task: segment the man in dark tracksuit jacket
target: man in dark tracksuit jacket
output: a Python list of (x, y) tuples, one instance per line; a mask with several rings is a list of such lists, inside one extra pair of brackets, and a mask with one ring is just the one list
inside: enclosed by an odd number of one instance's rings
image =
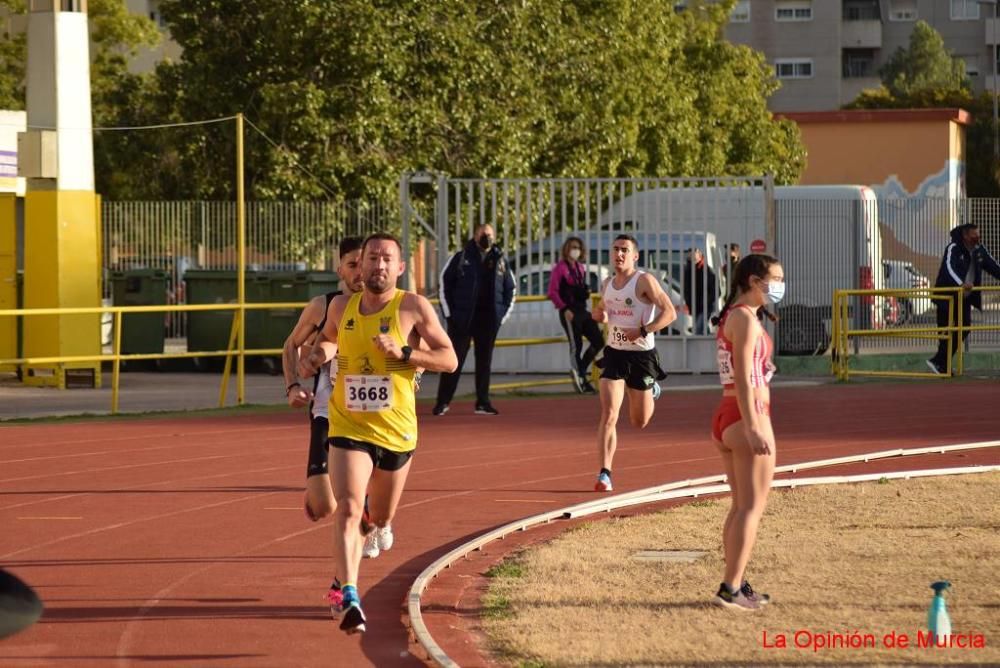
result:
[[(952, 240), (946, 248), (934, 287), (963, 287), (965, 291), (963, 296), (961, 313), (957, 313), (960, 320), (956, 325), (963, 326), (970, 324), (972, 306), (982, 311), (982, 292), (972, 292), (972, 288), (980, 286), (984, 269), (995, 278), (1000, 279), (1000, 265), (980, 243), (981, 239), (978, 225), (971, 223), (958, 226), (951, 231)], [(942, 339), (939, 343), (938, 352), (927, 363), (935, 373), (943, 374), (947, 371), (948, 353), (948, 339)], [(935, 300), (937, 311), (937, 325), (943, 327), (949, 325), (949, 300)], [(958, 333), (954, 331), (951, 335), (953, 354), (959, 344)], [(957, 309), (958, 304), (957, 293), (952, 301), (952, 308)], [(962, 342), (967, 338), (969, 332), (962, 332)]]
[(514, 278), (508, 262), (495, 242), (493, 227), (487, 224), (478, 227), (472, 239), (450, 259), (442, 274), (440, 296), (442, 310), (447, 321), (447, 329), (458, 359), (458, 366), (455, 372), (441, 374), (434, 415), (445, 415), (456, 390), (470, 343), (475, 342), (476, 414), (495, 415), (499, 412), (490, 404), (489, 391), (492, 355), (499, 327), (509, 315), (515, 296)]

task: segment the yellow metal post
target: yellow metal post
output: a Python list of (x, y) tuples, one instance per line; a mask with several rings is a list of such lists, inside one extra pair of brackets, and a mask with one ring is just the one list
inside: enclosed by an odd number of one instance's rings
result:
[(241, 405), (245, 403), (245, 300), (245, 272), (246, 256), (244, 182), (244, 148), (243, 144), (244, 124), (244, 116), (239, 112), (236, 116), (236, 198), (238, 246), (238, 260), (237, 283), (239, 309), (238, 314), (239, 325), (238, 336), (237, 383), (237, 404)]
[(956, 369), (956, 375), (961, 376), (964, 371), (964, 339), (965, 327), (971, 325), (971, 316), (969, 323), (963, 323), (961, 319), (964, 312), (965, 289), (958, 290), (955, 324), (959, 326), (956, 344), (958, 348), (957, 352)]
[(123, 315), (120, 310), (113, 313), (114, 332), (112, 353), (114, 357), (112, 364), (112, 401), (111, 414), (117, 414), (119, 406), (119, 389), (121, 357), (121, 340)]
[[(16, 282), (16, 196), (12, 194), (0, 194), (0, 309), (17, 309)], [(9, 359), (17, 357), (17, 317), (0, 317), (0, 359)], [(0, 370), (15, 370), (14, 365), (0, 365)]]
[(221, 408), (225, 406), (226, 397), (228, 389), (228, 382), (232, 367), (232, 356), (231, 352), (236, 344), (239, 330), (239, 313), (234, 311), (231, 330), (227, 346), (227, 351), (229, 351), (225, 358), (222, 380), (220, 386), (219, 407)]

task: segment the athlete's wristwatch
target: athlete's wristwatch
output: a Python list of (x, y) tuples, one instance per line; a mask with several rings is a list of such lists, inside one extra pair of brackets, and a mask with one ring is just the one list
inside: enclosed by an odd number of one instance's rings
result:
[(648, 331), (646, 329), (644, 325), (640, 325), (639, 330), (639, 332), (642, 337), (646, 337), (648, 335)]
[(412, 347), (408, 345), (401, 346), (402, 361), (409, 361), (410, 358), (413, 351)]

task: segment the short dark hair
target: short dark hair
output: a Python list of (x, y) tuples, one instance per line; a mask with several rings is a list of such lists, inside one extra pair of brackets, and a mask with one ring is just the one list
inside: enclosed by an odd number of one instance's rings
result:
[(614, 241), (621, 241), (623, 240), (631, 242), (635, 250), (638, 251), (638, 243), (635, 237), (629, 234), (623, 234), (616, 235)]
[(385, 240), (394, 242), (399, 250), (400, 258), (401, 260), (403, 255), (401, 243), (395, 235), (387, 232), (376, 232), (369, 235), (364, 240), (362, 244), (362, 254), (364, 254), (366, 246), (370, 241)]
[(342, 259), (348, 254), (362, 248), (364, 241), (360, 236), (350, 236), (342, 239), (339, 245), (339, 257)]

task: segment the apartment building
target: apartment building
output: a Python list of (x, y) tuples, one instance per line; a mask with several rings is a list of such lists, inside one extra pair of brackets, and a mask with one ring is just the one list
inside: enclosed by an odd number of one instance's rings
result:
[(853, 100), (862, 89), (880, 86), (878, 71), (899, 47), (907, 47), (915, 21), (923, 20), (940, 33), (948, 50), (963, 60), (974, 91), (994, 90), (994, 63), (999, 56), (997, 49), (1000, 26), (995, 15), (997, 4), (983, 0), (741, 0), (733, 10), (725, 35), (730, 41), (747, 45), (764, 53), (783, 87), (771, 97), (769, 105), (773, 111), (820, 111), (837, 109)]

